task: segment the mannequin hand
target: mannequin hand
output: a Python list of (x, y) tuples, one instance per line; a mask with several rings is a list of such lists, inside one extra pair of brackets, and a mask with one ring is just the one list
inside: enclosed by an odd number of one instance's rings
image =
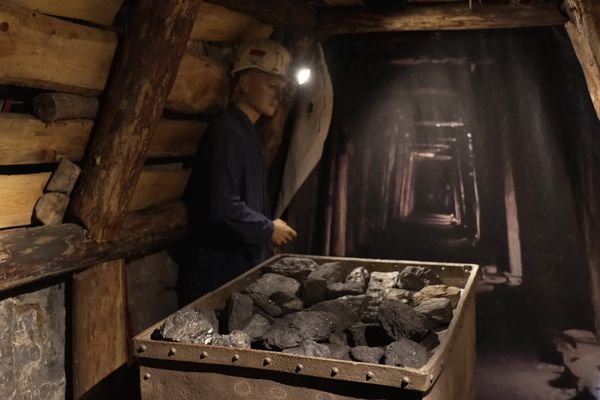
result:
[(296, 231), (290, 227), (287, 223), (280, 219), (273, 220), (274, 226), (274, 231), (272, 235), (271, 239), (274, 244), (278, 246), (284, 245), (296, 237), (297, 235)]

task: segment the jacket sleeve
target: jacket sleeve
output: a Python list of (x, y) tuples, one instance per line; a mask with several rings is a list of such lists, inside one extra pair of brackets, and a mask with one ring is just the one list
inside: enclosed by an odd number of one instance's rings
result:
[(210, 168), (210, 207), (209, 212), (212, 219), (224, 224), (241, 236), (246, 243), (261, 246), (267, 243), (271, 237), (274, 230), (273, 222), (263, 214), (249, 207), (240, 197), (240, 183), (243, 176), (243, 152), (249, 150), (243, 148), (239, 140), (230, 132), (216, 132), (212, 148), (213, 153)]

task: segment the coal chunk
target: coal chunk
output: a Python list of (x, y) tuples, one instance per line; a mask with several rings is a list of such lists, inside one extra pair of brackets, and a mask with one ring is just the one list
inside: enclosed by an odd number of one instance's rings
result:
[(408, 290), (415, 291), (420, 291), (424, 287), (428, 285), (442, 284), (440, 277), (429, 268), (416, 266), (408, 266), (401, 271), (399, 279), (401, 287)]
[(263, 335), (270, 329), (271, 323), (263, 316), (258, 314), (254, 314), (246, 326), (242, 330), (247, 333), (250, 338), (250, 342), (255, 342), (262, 339)]
[(432, 332), (424, 339), (419, 343), (426, 348), (429, 352), (432, 352), (440, 343), (439, 337), (436, 332)]
[(348, 339), (345, 333), (340, 331), (335, 331), (337, 332), (332, 333), (328, 340), (329, 343), (339, 344), (343, 345), (347, 345), (348, 343)]
[(392, 272), (379, 272), (375, 271), (370, 274), (370, 278), (368, 286), (368, 292), (377, 292), (383, 294), (386, 289), (392, 288), (397, 286), (400, 273), (396, 271)]
[(335, 282), (337, 283), (328, 284), (326, 290), (326, 299), (335, 299), (344, 296), (359, 295), (364, 293), (364, 287), (358, 283), (354, 282)]
[(226, 332), (231, 332), (235, 330), (238, 330), (246, 326), (252, 317), (254, 305), (253, 300), (248, 296), (238, 293), (233, 293), (230, 297), (225, 307), (223, 318)]
[(309, 274), (318, 268), (318, 264), (312, 259), (300, 257), (287, 257), (277, 261), (274, 263), (265, 267), (265, 271), (275, 273), (301, 281), (305, 280)]
[(450, 300), (446, 298), (434, 298), (422, 301), (419, 305), (414, 308), (414, 310), (423, 314), (430, 318), (432, 322), (432, 326), (436, 327), (447, 324), (450, 322), (453, 316), (453, 312)]
[(318, 303), (310, 307), (310, 310), (315, 311), (320, 311), (332, 313), (338, 317), (340, 322), (338, 326), (336, 327), (336, 331), (341, 331), (347, 329), (355, 323), (359, 321), (359, 317), (349, 305), (344, 302), (336, 300), (330, 300)]
[(456, 308), (459, 300), (460, 300), (461, 290), (460, 288), (451, 286), (443, 285), (431, 285), (425, 287), (418, 292), (413, 295), (412, 302), (414, 306), (418, 305), (422, 302), (429, 299), (436, 298), (446, 298), (450, 300), (452, 308)]
[(358, 346), (350, 349), (350, 356), (356, 361), (378, 364), (385, 353), (384, 349), (377, 347)]
[(283, 353), (299, 355), (304, 356), (325, 358), (329, 358), (331, 354), (330, 348), (327, 345), (318, 343), (312, 340), (305, 340), (300, 346), (286, 349), (283, 350)]
[(310, 306), (325, 300), (326, 296), (327, 285), (327, 281), (323, 279), (308, 279), (302, 282), (301, 293), (301, 297), (304, 302), (305, 306)]
[(428, 335), (430, 331), (430, 324), (428, 317), (414, 310), (409, 306), (399, 301), (393, 301), (389, 300), (382, 303), (379, 308), (377, 317), (380, 324), (390, 336), (397, 340), (403, 337), (408, 338), (412, 340), (419, 341)]
[(415, 292), (404, 289), (396, 288), (390, 288), (385, 290), (384, 295), (384, 300), (406, 300), (406, 303), (407, 302), (412, 299), (413, 296)]
[(214, 335), (218, 333), (218, 321), (214, 311), (203, 310), (183, 309), (172, 315), (167, 318), (161, 327), (159, 331), (160, 336), (164, 339), (177, 342), (188, 343), (204, 343)]
[(268, 298), (275, 292), (284, 292), (294, 296), (299, 292), (300, 284), (297, 280), (279, 274), (271, 273), (265, 273), (256, 281), (248, 286), (245, 291), (249, 294), (257, 293), (265, 296)]
[(270, 300), (280, 307), (283, 315), (286, 315), (295, 312), (303, 310), (304, 306), (303, 301), (299, 298), (290, 294), (285, 292), (277, 291), (270, 296)]
[(363, 313), (367, 308), (371, 300), (370, 296), (362, 294), (363, 295), (343, 296), (334, 300), (345, 303), (346, 304), (353, 309), (353, 311), (359, 315)]
[(369, 271), (363, 267), (358, 267), (354, 269), (346, 276), (345, 283), (354, 283), (360, 285), (363, 289), (363, 293), (367, 288), (369, 283), (370, 275)]
[(380, 325), (375, 323), (367, 323), (359, 322), (349, 327), (348, 331), (351, 344), (355, 346), (367, 346), (374, 347), (387, 345), (394, 341)]
[(400, 338), (399, 340), (394, 342), (387, 346), (385, 350), (384, 362), (386, 365), (415, 368), (420, 368), (427, 362), (429, 357), (426, 348), (421, 345), (420, 344), (405, 338)]
[(237, 330), (233, 330), (230, 334), (226, 335), (221, 335), (217, 334), (212, 336), (211, 340), (205, 343), (206, 344), (222, 346), (227, 347), (246, 348), (246, 349), (250, 348), (251, 339), (249, 335), (245, 332)]
[(341, 263), (337, 262), (332, 262), (320, 265), (316, 270), (312, 272), (308, 275), (307, 280), (325, 280), (328, 284), (338, 282), (344, 282), (346, 275), (344, 269)]
[(334, 314), (328, 312), (318, 311), (302, 311), (296, 313), (290, 314), (276, 321), (264, 336), (263, 339), (265, 346), (269, 349), (285, 349), (300, 346), (305, 340), (323, 341), (327, 340), (340, 324), (339, 318)]
[(283, 312), (281, 308), (276, 303), (272, 301), (265, 295), (261, 293), (250, 293), (249, 296), (252, 299), (255, 306), (271, 317), (278, 317), (282, 316)]
[(345, 360), (351, 360), (350, 353), (351, 347), (347, 345), (334, 343), (324, 343), (329, 348), (330, 352), (330, 358), (334, 359)]

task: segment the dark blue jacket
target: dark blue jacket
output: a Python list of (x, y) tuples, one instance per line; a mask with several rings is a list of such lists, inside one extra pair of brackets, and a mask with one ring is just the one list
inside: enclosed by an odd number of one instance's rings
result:
[(191, 220), (194, 241), (198, 247), (197, 265), (200, 274), (221, 273), (229, 279), (261, 261), (274, 229), (273, 223), (268, 216), (265, 169), (259, 136), (254, 126), (247, 116), (233, 104), (211, 124), (204, 136), (188, 186), (186, 198)]

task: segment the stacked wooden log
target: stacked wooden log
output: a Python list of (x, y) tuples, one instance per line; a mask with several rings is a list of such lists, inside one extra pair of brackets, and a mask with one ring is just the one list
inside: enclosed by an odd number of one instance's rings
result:
[[(0, 113), (0, 164), (8, 166), (56, 163), (64, 157), (76, 164), (82, 162), (98, 110), (98, 97), (105, 88), (117, 44), (117, 35), (111, 24), (122, 5), (122, 0), (113, 0), (104, 2), (73, 0), (58, 3), (35, 0), (2, 0), (0, 4), (0, 45), (14, 50), (3, 56), (3, 67), (0, 73), (0, 83), (51, 90), (37, 96), (33, 101), (33, 112), (37, 118), (24, 114)], [(166, 107), (176, 111), (196, 114), (216, 111), (227, 104), (230, 87), (230, 79), (227, 73), (228, 66), (221, 60), (211, 58), (192, 49), (185, 51), (172, 88), (166, 102)], [(242, 41), (270, 37), (273, 27), (248, 16), (211, 3), (202, 3), (197, 17), (194, 21), (189, 39), (233, 45)], [(42, 194), (50, 172), (25, 175), (0, 175), (0, 229), (16, 226), (30, 225), (35, 204)], [(158, 158), (188, 157), (194, 154), (206, 125), (193, 116), (188, 120), (161, 120), (150, 142), (147, 157)], [(129, 209), (135, 210), (160, 204), (181, 198), (190, 171), (180, 170), (142, 171)], [(47, 200), (61, 198), (61, 205), (66, 200), (61, 196), (48, 193), (43, 204), (48, 205)], [(76, 22), (95, 23), (95, 27)]]

